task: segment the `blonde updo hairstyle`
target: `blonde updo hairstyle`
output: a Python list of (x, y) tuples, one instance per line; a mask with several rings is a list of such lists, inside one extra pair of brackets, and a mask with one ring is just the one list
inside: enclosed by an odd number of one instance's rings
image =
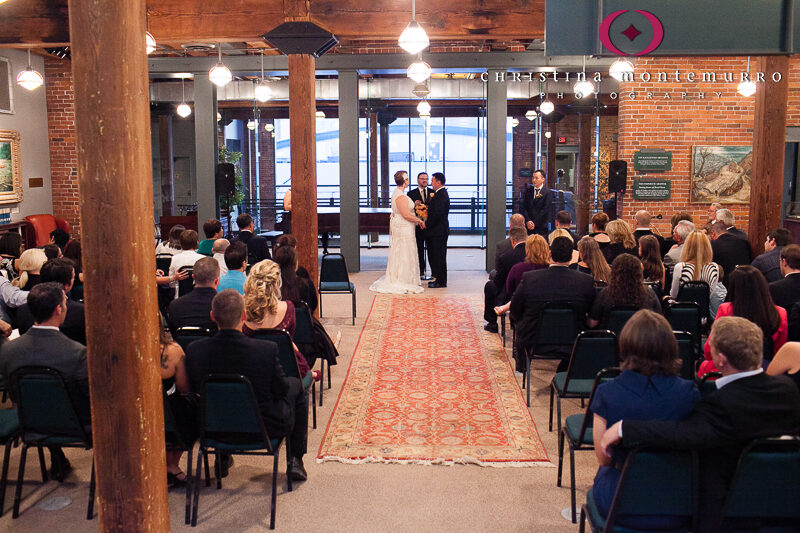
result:
[(18, 261), (18, 269), (20, 273), (19, 277), (13, 280), (12, 283), (14, 286), (22, 288), (27, 284), (29, 277), (29, 273), (34, 274), (39, 272), (41, 268), (48, 259), (43, 249), (39, 248), (33, 248), (23, 251)]
[(261, 323), (268, 314), (274, 315), (277, 311), (278, 304), (281, 300), (281, 287), (282, 283), (280, 267), (274, 262), (270, 260), (263, 260), (253, 266), (245, 281), (244, 288), (244, 294), (246, 317), (249, 322)]

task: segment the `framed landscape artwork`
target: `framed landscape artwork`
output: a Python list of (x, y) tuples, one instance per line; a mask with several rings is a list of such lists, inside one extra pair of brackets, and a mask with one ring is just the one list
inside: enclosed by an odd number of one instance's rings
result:
[(0, 130), (0, 204), (18, 203), (22, 201), (23, 194), (22, 189), (21, 167), (20, 156), (20, 136), (18, 132), (6, 130)]
[(752, 146), (694, 146), (692, 156), (692, 178), (691, 201), (698, 203), (745, 204), (749, 203), (752, 174)]

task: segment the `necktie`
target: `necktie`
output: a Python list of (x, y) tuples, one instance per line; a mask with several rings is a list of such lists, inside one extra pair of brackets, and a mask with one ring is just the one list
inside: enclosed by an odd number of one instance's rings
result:
[(426, 189), (422, 189), (422, 199), (423, 203), (426, 203), (427, 199), (427, 193)]

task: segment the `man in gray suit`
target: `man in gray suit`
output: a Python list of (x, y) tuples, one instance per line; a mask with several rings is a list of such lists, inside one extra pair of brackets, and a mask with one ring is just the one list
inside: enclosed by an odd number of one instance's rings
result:
[[(43, 366), (52, 368), (60, 373), (66, 384), (81, 422), (88, 425), (90, 420), (88, 376), (85, 346), (70, 339), (59, 330), (66, 317), (67, 309), (67, 300), (63, 284), (56, 282), (46, 282), (34, 286), (28, 294), (27, 304), (34, 319), (34, 324), (27, 332), (16, 339), (5, 343), (0, 350), (0, 373), (8, 383), (9, 378), (14, 371), (25, 366)], [(61, 482), (72, 467), (59, 446), (50, 447), (51, 457), (50, 476)]]

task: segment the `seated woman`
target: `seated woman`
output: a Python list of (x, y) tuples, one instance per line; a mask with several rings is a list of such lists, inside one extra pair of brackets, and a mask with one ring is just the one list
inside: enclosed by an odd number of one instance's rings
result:
[(508, 302), (500, 306), (494, 308), (496, 314), (501, 315), (507, 312), (510, 308), (510, 300), (522, 279), (524, 273), (534, 270), (543, 269), (547, 268), (549, 263), (549, 248), (547, 243), (541, 235), (533, 234), (527, 237), (525, 245), (525, 260), (521, 263), (514, 265), (510, 270), (506, 281), (505, 292), (508, 298)]
[(641, 262), (630, 254), (622, 254), (616, 258), (612, 264), (610, 278), (608, 284), (596, 297), (589, 315), (588, 326), (597, 327), (601, 322), (605, 323), (612, 308), (623, 305), (634, 305), (639, 309), (647, 309), (657, 313), (661, 312), (661, 305), (654, 292), (648, 287), (643, 284), (643, 274)]
[[(196, 417), (194, 404), (188, 395), (191, 394), (189, 382), (185, 367), (185, 355), (180, 345), (168, 339), (161, 328), (161, 343), (160, 372), (162, 380), (162, 386), (165, 393), (175, 421), (176, 428), (185, 444), (193, 444), (199, 434), (199, 429), (195, 423)], [(178, 486), (186, 484), (186, 477), (179, 465), (182, 454), (180, 451), (166, 451), (167, 473), (167, 486)]]
[[(314, 302), (308, 301), (306, 302), (313, 313), (316, 309), (318, 304), (317, 303), (316, 288), (306, 268), (299, 264), (296, 269), (297, 276), (307, 280), (311, 288), (314, 289), (314, 295), (312, 299), (309, 294), (309, 296)], [(290, 234), (285, 234), (278, 237), (275, 244), (274, 252), (281, 247), (288, 246), (296, 250), (296, 238)]]
[(187, 229), (182, 225), (179, 224), (172, 227), (169, 231), (168, 238), (157, 245), (155, 252), (156, 255), (165, 254), (173, 255), (181, 253), (180, 234)]
[[(271, 260), (263, 260), (253, 266), (245, 282), (245, 302), (246, 320), (243, 327), (243, 333), (251, 337), (257, 329), (284, 329), (293, 339), (296, 327), (295, 305), (290, 301), (281, 301), (281, 271), (279, 266)], [(305, 377), (311, 369), (306, 359), (295, 345), (294, 350), (301, 378)]]
[[(310, 279), (299, 275), (298, 259), (296, 249), (292, 246), (280, 246), (274, 250), (274, 258), (281, 270), (281, 278), (282, 282), (281, 291), (281, 298), (286, 301), (302, 301), (307, 304), (312, 314), (316, 309), (318, 304), (316, 291)], [(306, 274), (308, 273), (303, 269)]]
[(15, 231), (10, 231), (3, 234), (0, 238), (0, 273), (10, 281), (14, 280), (18, 275), (16, 265), (23, 250), (21, 235)]
[[(593, 414), (593, 435), (603, 435), (608, 427), (620, 420), (680, 420), (689, 415), (700, 396), (693, 382), (678, 377), (681, 362), (678, 355), (678, 346), (670, 325), (662, 315), (646, 310), (641, 310), (633, 315), (622, 330), (619, 339), (619, 348), (622, 373), (613, 381), (599, 385), (595, 393), (590, 409)], [(595, 452), (599, 465), (592, 490), (593, 497), (603, 517), (608, 514), (628, 451), (615, 445), (611, 450), (611, 459), (605, 455), (601, 446), (595, 446)], [(664, 529), (680, 526), (673, 517), (644, 516), (628, 517), (619, 517), (619, 525), (631, 528)]]
[(609, 244), (603, 250), (604, 255), (608, 264), (612, 264), (615, 258), (621, 254), (626, 253), (638, 258), (638, 253), (637, 244), (629, 225), (624, 220), (618, 219), (608, 223), (606, 229), (609, 239)]
[(644, 282), (653, 284), (652, 288), (659, 299), (664, 295), (664, 291), (666, 280), (666, 270), (663, 263), (661, 253), (661, 245), (655, 236), (651, 235), (644, 235), (639, 240), (639, 256), (643, 266)]
[[(572, 234), (568, 231), (564, 229), (559, 228), (552, 231), (548, 236), (548, 243), (552, 244), (555, 239), (559, 237), (565, 237), (569, 239), (574, 245), (574, 240)], [(578, 262), (579, 258), (579, 254), (577, 250), (574, 250), (569, 264), (574, 264)]]
[[(756, 268), (749, 265), (738, 266), (728, 277), (728, 297), (730, 301), (720, 304), (716, 317), (736, 316), (748, 319), (761, 328), (765, 341), (765, 348), (772, 348), (772, 353), (765, 353), (764, 357), (768, 359), (786, 343), (788, 334), (787, 313), (785, 309), (775, 305), (763, 274)], [(698, 377), (702, 377), (705, 373), (717, 370), (711, 358), (709, 342), (706, 341), (704, 349), (705, 360), (701, 364), (698, 371)]]
[(591, 275), (594, 278), (596, 286), (603, 286), (608, 283), (610, 275), (610, 268), (601, 250), (598, 241), (590, 236), (586, 236), (581, 238), (578, 244), (579, 262), (573, 265), (578, 271)]
[(718, 264), (713, 262), (713, 253), (710, 240), (702, 231), (694, 231), (688, 235), (681, 253), (680, 261), (675, 266), (673, 273), (670, 294), (671, 298), (677, 299), (681, 286), (690, 281), (705, 281), (709, 286), (710, 292), (709, 313), (712, 319), (716, 316), (717, 310), (721, 302), (713, 297), (717, 292), (717, 286), (721, 278), (721, 269)]
[(800, 387), (800, 342), (786, 342), (777, 352), (765, 372), (770, 375), (786, 375), (794, 380), (799, 389)]
[(606, 226), (610, 220), (607, 214), (600, 212), (594, 215), (591, 220), (591, 231), (588, 236), (596, 240), (601, 250), (605, 249), (610, 243), (610, 239), (606, 232)]
[(40, 277), (40, 269), (47, 261), (47, 257), (44, 251), (40, 248), (34, 248), (23, 251), (20, 256), (18, 264), (19, 277), (12, 281), (13, 285), (23, 290), (28, 291), (34, 286), (39, 283)]

